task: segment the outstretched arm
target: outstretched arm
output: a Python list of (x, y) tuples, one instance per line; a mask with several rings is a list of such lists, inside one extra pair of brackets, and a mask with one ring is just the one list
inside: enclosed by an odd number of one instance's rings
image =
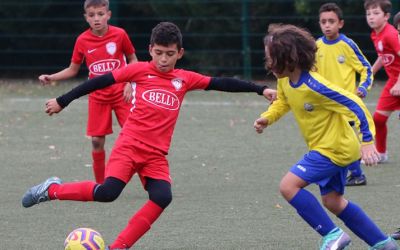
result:
[(268, 88), (268, 86), (264, 85), (258, 85), (254, 83), (247, 81), (237, 79), (233, 78), (223, 77), (212, 77), (210, 82), (208, 86), (205, 90), (213, 90), (229, 92), (255, 92), (260, 95), (262, 95), (269, 100), (272, 101), (276, 99), (276, 91)]
[(90, 93), (96, 90), (104, 88), (109, 86), (116, 82), (111, 72), (107, 74), (93, 78), (79, 85), (71, 90), (65, 94), (60, 96), (55, 99), (52, 99), (46, 102), (46, 111), (49, 115), (60, 112), (64, 108), (70, 103), (74, 100), (80, 97)]

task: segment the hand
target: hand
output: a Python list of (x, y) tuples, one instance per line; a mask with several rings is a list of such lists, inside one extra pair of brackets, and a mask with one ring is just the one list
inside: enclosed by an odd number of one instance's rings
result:
[(363, 87), (358, 87), (357, 92), (357, 96), (361, 98), (365, 98), (367, 95), (367, 90)]
[(389, 90), (391, 91), (389, 91), (392, 96), (400, 96), (400, 83), (398, 82)]
[(54, 113), (58, 113), (64, 109), (60, 106), (55, 98), (51, 99), (46, 102), (46, 107), (45, 112), (50, 116), (54, 114)]
[(253, 126), (254, 126), (255, 129), (257, 133), (261, 134), (263, 131), (268, 125), (268, 120), (265, 118), (261, 118), (263, 117), (256, 119)]
[(368, 166), (377, 165), (377, 164), (380, 159), (379, 153), (377, 151), (374, 144), (368, 144), (366, 145), (361, 145), (361, 158), (365, 163)]
[(42, 74), (44, 75), (40, 75), (39, 78), (38, 78), (42, 85), (47, 85), (52, 83), (52, 80), (50, 75)]
[(271, 102), (275, 101), (277, 96), (277, 91), (272, 89), (266, 88), (265, 88), (263, 92), (263, 96)]
[(132, 89), (131, 83), (128, 82), (124, 87), (123, 95), (124, 99), (125, 102), (129, 103), (132, 97), (133, 90)]

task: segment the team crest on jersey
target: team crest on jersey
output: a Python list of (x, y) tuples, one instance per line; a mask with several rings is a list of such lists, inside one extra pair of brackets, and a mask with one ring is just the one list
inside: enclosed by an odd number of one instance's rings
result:
[(378, 42), (377, 46), (379, 51), (383, 51), (383, 45), (382, 41), (378, 41)]
[(337, 61), (341, 64), (343, 64), (345, 61), (345, 56), (343, 55), (339, 55), (337, 59)]
[(174, 87), (176, 90), (180, 90), (181, 89), (183, 84), (181, 83), (183, 82), (181, 78), (174, 78), (176, 79), (172, 79), (171, 82)]
[(310, 112), (314, 110), (314, 106), (313, 105), (309, 103), (305, 103), (304, 105), (304, 109), (309, 112)]
[(117, 49), (117, 46), (115, 42), (110, 42), (106, 44), (106, 49), (107, 51), (110, 55), (114, 55)]

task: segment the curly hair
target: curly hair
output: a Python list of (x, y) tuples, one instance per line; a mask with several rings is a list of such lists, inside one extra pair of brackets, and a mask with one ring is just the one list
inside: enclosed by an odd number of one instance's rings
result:
[(314, 67), (317, 48), (315, 40), (311, 34), (306, 30), (290, 24), (271, 24), (268, 28), (268, 33), (264, 39), (264, 43), (266, 50), (266, 69), (278, 73), (282, 73), (286, 68), (291, 72), (298, 68), (304, 71), (310, 71)]
[(182, 41), (182, 34), (179, 28), (174, 23), (168, 22), (162, 22), (158, 24), (152, 29), (152, 31), (150, 41), (150, 45), (154, 45), (155, 44), (165, 46), (176, 44), (179, 51), (183, 46)]

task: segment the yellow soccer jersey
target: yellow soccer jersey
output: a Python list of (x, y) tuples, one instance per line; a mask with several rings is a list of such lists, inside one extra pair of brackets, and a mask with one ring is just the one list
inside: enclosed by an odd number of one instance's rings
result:
[(316, 56), (316, 65), (318, 73), (331, 82), (344, 89), (353, 93), (356, 93), (356, 73), (360, 74), (360, 80), (359, 87), (365, 88), (365, 92), (371, 88), (373, 79), (372, 69), (370, 64), (354, 41), (342, 34), (340, 34), (338, 38), (334, 40), (328, 40), (324, 37), (319, 38), (316, 43), (318, 48)]
[(375, 133), (375, 127), (370, 113), (360, 98), (353, 94), (340, 88), (326, 80), (322, 76), (315, 72), (303, 72), (298, 83), (294, 83), (290, 82), (288, 77), (278, 79), (277, 91), (278, 95), (277, 100), (272, 103), (266, 112), (262, 113), (261, 117), (267, 118), (270, 125), (279, 119), (291, 109), (296, 120), (299, 125), (301, 132), (308, 146), (309, 150), (315, 150), (329, 158), (336, 164), (340, 166), (345, 166), (361, 158), (360, 151), (360, 141), (353, 129), (348, 122), (349, 119), (359, 121), (360, 135), (363, 144), (372, 144)]

